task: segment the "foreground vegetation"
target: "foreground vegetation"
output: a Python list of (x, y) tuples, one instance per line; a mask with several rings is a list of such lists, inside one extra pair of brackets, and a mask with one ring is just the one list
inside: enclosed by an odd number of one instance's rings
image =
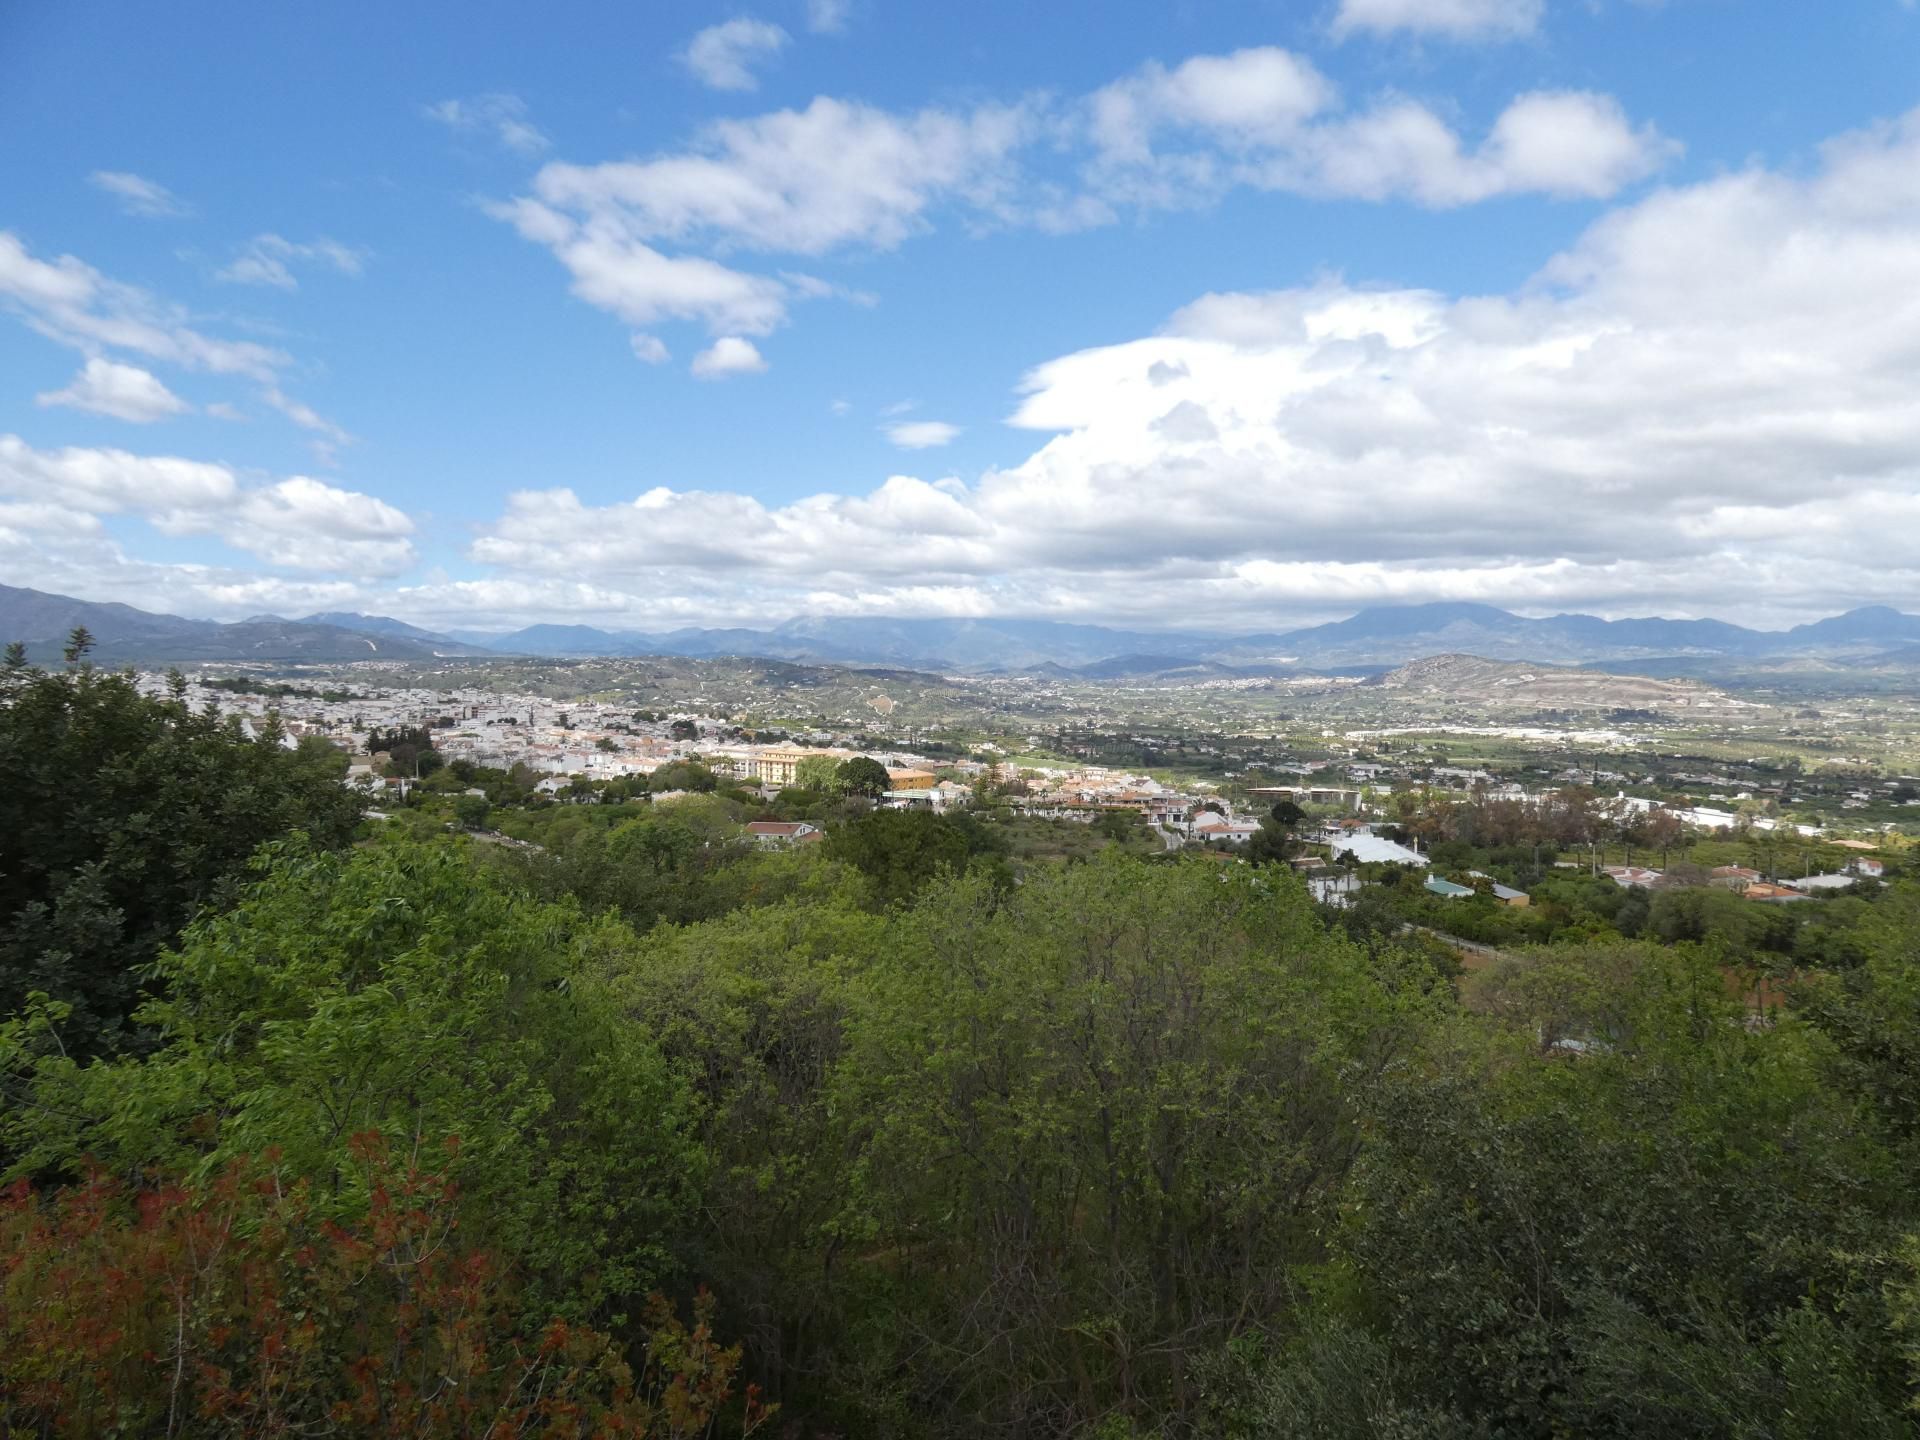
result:
[[(1829, 953), (1734, 952), (1738, 935), (1562, 934), (1465, 979), (1419, 935), (1322, 914), (1287, 867), (1156, 856), (1122, 838), (1094, 853), (1011, 853), (987, 825), (925, 814), (839, 812), (822, 846), (751, 851), (707, 823), (725, 796), (563, 808), (526, 848), (391, 823), (350, 838), (334, 820), (339, 786), (308, 757), (136, 697), (118, 677), (12, 667), (0, 716), (1, 757), (57, 741), (71, 780), (12, 795), (12, 833), (57, 834), (56, 808), (97, 793), (188, 836), (255, 812), (272, 820), (201, 869), (165, 863), (104, 817), (0, 917), (31, 970), (0, 1021), (0, 1156), (15, 1184), (0, 1209), (0, 1428), (27, 1434), (790, 1434), (796, 1436), (1809, 1436), (1909, 1434), (1920, 1411), (1920, 887), (1890, 886)], [(1725, 983), (1731, 962), (1772, 973), (1786, 1004), (1756, 1016)], [(273, 803), (237, 808), (234, 777)], [(160, 763), (190, 738), (198, 768)], [(90, 921), (48, 938), (63, 906)]]

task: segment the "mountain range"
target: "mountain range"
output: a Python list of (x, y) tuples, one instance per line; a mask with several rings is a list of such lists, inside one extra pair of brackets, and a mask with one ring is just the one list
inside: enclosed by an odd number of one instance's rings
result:
[(263, 614), (239, 622), (223, 623), (149, 612), (116, 603), (90, 602), (36, 590), (0, 585), (0, 641), (25, 641), (31, 658), (43, 661), (57, 658), (72, 630), (83, 625), (96, 639), (92, 657), (103, 664), (223, 661), (303, 661), (321, 663), (374, 660), (428, 660), (444, 656), (486, 654), (475, 647), (385, 618), (342, 614), (313, 616), (301, 621)]
[(1493, 659), (1573, 664), (1680, 657), (1739, 658), (1802, 656), (1856, 660), (1920, 643), (1920, 617), (1882, 606), (1866, 607), (1783, 631), (1760, 631), (1722, 621), (1649, 618), (1611, 620), (1575, 613), (1535, 620), (1480, 603), (1441, 603), (1367, 608), (1344, 620), (1291, 631), (1249, 634), (1188, 631), (1145, 632), (1040, 620), (800, 618), (769, 629), (681, 629), (663, 633), (600, 630), (589, 626), (537, 626), (504, 634), (455, 631), (452, 636), (503, 652), (547, 655), (748, 654), (787, 659), (887, 664), (968, 671), (1013, 673), (1050, 667), (1094, 679), (1160, 673), (1199, 666), (1234, 673), (1391, 667), (1426, 655), (1468, 653)]
[(1761, 631), (1717, 620), (1646, 618), (1608, 620), (1580, 613), (1530, 619), (1484, 604), (1453, 602), (1367, 608), (1346, 619), (1302, 629), (1252, 634), (1193, 631), (1139, 631), (1044, 620), (801, 617), (770, 628), (682, 628), (660, 633), (542, 624), (506, 633), (426, 630), (389, 617), (330, 611), (292, 620), (268, 614), (225, 625), (0, 585), (0, 640), (23, 639), (37, 659), (54, 655), (75, 624), (94, 632), (101, 661), (300, 660), (318, 662), (500, 656), (593, 657), (726, 655), (951, 671), (1100, 679), (1376, 670), (1435, 655), (1457, 654), (1559, 665), (1632, 664), (1676, 674), (1722, 662), (1837, 662), (1863, 667), (1911, 668), (1920, 649), (1920, 617), (1883, 606), (1865, 607), (1782, 631)]

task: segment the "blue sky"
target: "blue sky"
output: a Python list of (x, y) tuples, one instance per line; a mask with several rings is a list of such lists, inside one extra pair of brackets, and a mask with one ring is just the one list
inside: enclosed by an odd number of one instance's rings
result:
[(1898, 0), (1758, 4), (1721, 0), (1320, 0), (1302, 4), (905, 6), (870, 0), (742, 5), (84, 5), (18, 0), (0, 10), (0, 581), (205, 616), (359, 608), (435, 625), (773, 623), (795, 614), (997, 614), (1259, 629), (1405, 599), (1486, 599), (1512, 608), (1796, 619), (1862, 601), (1920, 604), (1909, 537), (1920, 517), (1920, 120), (1920, 12)]

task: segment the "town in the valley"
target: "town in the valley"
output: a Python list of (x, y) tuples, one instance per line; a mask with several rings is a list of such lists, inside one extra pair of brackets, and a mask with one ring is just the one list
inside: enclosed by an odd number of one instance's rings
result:
[(1321, 709), (1297, 688), (1231, 686), (1229, 700), (1281, 699), (1297, 710), (1220, 709), (1223, 686), (1084, 688), (949, 680), (929, 711), (932, 677), (814, 669), (802, 680), (806, 703), (724, 663), (663, 676), (612, 666), (587, 675), (505, 665), (422, 674), (375, 665), (251, 674), (243, 667), (208, 667), (183, 677), (145, 673), (139, 683), (154, 694), (182, 684), (189, 705), (216, 707), (250, 732), (330, 754), (344, 784), (366, 793), (369, 821), (466, 832), (478, 839), (538, 849), (555, 816), (585, 806), (605, 824), (636, 814), (697, 816), (702, 843), (776, 849), (819, 844), (850, 819), (881, 809), (963, 818), (995, 835), (1013, 867), (1121, 846), (1146, 857), (1282, 862), (1330, 909), (1389, 913), (1471, 964), (1494, 946), (1561, 938), (1586, 923), (1673, 937), (1751, 923), (1795, 936), (1844, 911), (1817, 907), (1796, 921), (1739, 918), (1815, 902), (1856, 900), (1898, 873), (1920, 828), (1920, 786), (1893, 739), (1878, 756), (1824, 755), (1814, 708), (1749, 705), (1771, 737), (1726, 743), (1720, 714), (1712, 755), (1661, 715), (1499, 717), (1450, 705), (1436, 719), (1353, 708), (1353, 686), (1326, 685)]

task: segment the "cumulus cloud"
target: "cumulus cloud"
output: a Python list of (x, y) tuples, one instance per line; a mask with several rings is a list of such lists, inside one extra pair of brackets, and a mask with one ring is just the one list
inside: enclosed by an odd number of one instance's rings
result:
[(1260, 47), (1220, 56), (1197, 56), (1170, 70), (1155, 62), (1099, 91), (1090, 99), (1093, 139), (1109, 159), (1147, 159), (1154, 131), (1165, 127), (1200, 131), (1235, 148), (1285, 145), (1297, 137), (1304, 122), (1337, 102), (1336, 88), (1306, 60), (1278, 47)]
[(179, 218), (191, 215), (193, 210), (164, 186), (136, 174), (118, 171), (94, 171), (88, 176), (89, 184), (115, 198), (124, 213), (145, 218)]
[(357, 277), (364, 271), (365, 252), (324, 237), (305, 243), (292, 242), (276, 234), (267, 233), (256, 236), (244, 246), (234, 260), (216, 272), (215, 278), (230, 283), (267, 286), (290, 290), (299, 286), (292, 269), (293, 264), (317, 264), (346, 276)]
[(897, 423), (887, 427), (885, 433), (890, 442), (898, 448), (913, 450), (942, 447), (952, 442), (960, 433), (960, 427), (946, 422), (929, 420)]
[(650, 365), (658, 365), (666, 362), (671, 358), (669, 348), (656, 336), (636, 331), (630, 338), (631, 348), (637, 358)]
[(1920, 412), (1911, 398), (1920, 317), (1920, 113), (1830, 143), (1810, 172), (1749, 168), (1614, 209), (1513, 293), (1466, 296), (1329, 281), (1299, 290), (1202, 295), (1152, 335), (1059, 357), (1027, 375), (1011, 422), (1039, 437), (1027, 459), (964, 483), (895, 476), (869, 494), (824, 494), (776, 506), (743, 494), (654, 488), (628, 504), (590, 505), (565, 489), (520, 493), (471, 550), (503, 583), (588, 585), (631, 599), (635, 624), (648, 610), (761, 619), (802, 609), (840, 613), (995, 613), (1255, 627), (1371, 603), (1469, 597), (1530, 609), (1804, 616), (1869, 599), (1909, 604), (1920, 589)]
[(525, 156), (536, 155), (549, 148), (551, 141), (528, 118), (528, 108), (522, 99), (512, 94), (495, 92), (464, 99), (451, 99), (424, 106), (423, 114), (457, 133), (486, 135), (511, 152)]
[(1380, 202), (1404, 200), (1439, 209), (1514, 194), (1605, 199), (1657, 170), (1678, 148), (1650, 125), (1635, 126), (1614, 98), (1589, 92), (1532, 92), (1511, 101), (1476, 147), (1424, 103), (1392, 97), (1352, 110), (1310, 62), (1271, 46), (1213, 57), (1197, 57), (1170, 71), (1152, 64), (1096, 93), (1090, 101), (1090, 133), (1097, 147), (1087, 184), (1109, 206), (1174, 208), (1208, 203), (1238, 187)]
[[(874, 297), (777, 266), (758, 274), (742, 256), (886, 251), (932, 229), (944, 212), (976, 230), (1020, 225), (1057, 233), (1116, 222), (1125, 214), (1207, 205), (1238, 188), (1446, 208), (1516, 193), (1603, 200), (1656, 171), (1677, 149), (1651, 125), (1634, 123), (1612, 97), (1584, 92), (1536, 92), (1514, 98), (1476, 140), (1420, 101), (1392, 96), (1353, 105), (1309, 60), (1276, 46), (1143, 66), (1077, 100), (1046, 96), (900, 112), (823, 95), (804, 107), (708, 124), (686, 145), (649, 156), (586, 164), (555, 161), (542, 167), (526, 193), (487, 209), (550, 251), (571, 274), (573, 293), (636, 326), (691, 319), (716, 334), (761, 335), (782, 324), (800, 299), (840, 298), (871, 304)], [(761, 22), (731, 21), (708, 34)]]
[(275, 565), (305, 571), (340, 572), (359, 577), (391, 577), (413, 564), (412, 519), (382, 500), (297, 475), (266, 486), (246, 483), (228, 466), (176, 457), (144, 456), (113, 448), (35, 449), (16, 435), (0, 435), (0, 500), (9, 506), (3, 524), (16, 535), (96, 535), (100, 515), (126, 513), (141, 516), (164, 534), (210, 534)]
[(707, 87), (727, 91), (749, 91), (758, 87), (755, 68), (770, 62), (788, 42), (789, 36), (780, 26), (748, 17), (739, 17), (698, 31), (679, 58), (689, 71)]
[(1481, 39), (1509, 39), (1532, 34), (1538, 28), (1544, 9), (1544, 0), (1341, 0), (1333, 23), (1334, 35), (1343, 38), (1358, 32), (1386, 35), (1400, 32), (1458, 40)]
[(756, 347), (748, 340), (735, 336), (724, 336), (715, 341), (712, 346), (696, 355), (691, 366), (692, 375), (702, 379), (720, 379), (735, 375), (764, 372), (768, 365)]
[(190, 407), (147, 370), (94, 357), (64, 389), (38, 394), (35, 402), (41, 406), (64, 406), (137, 423), (148, 423), (187, 411)]

